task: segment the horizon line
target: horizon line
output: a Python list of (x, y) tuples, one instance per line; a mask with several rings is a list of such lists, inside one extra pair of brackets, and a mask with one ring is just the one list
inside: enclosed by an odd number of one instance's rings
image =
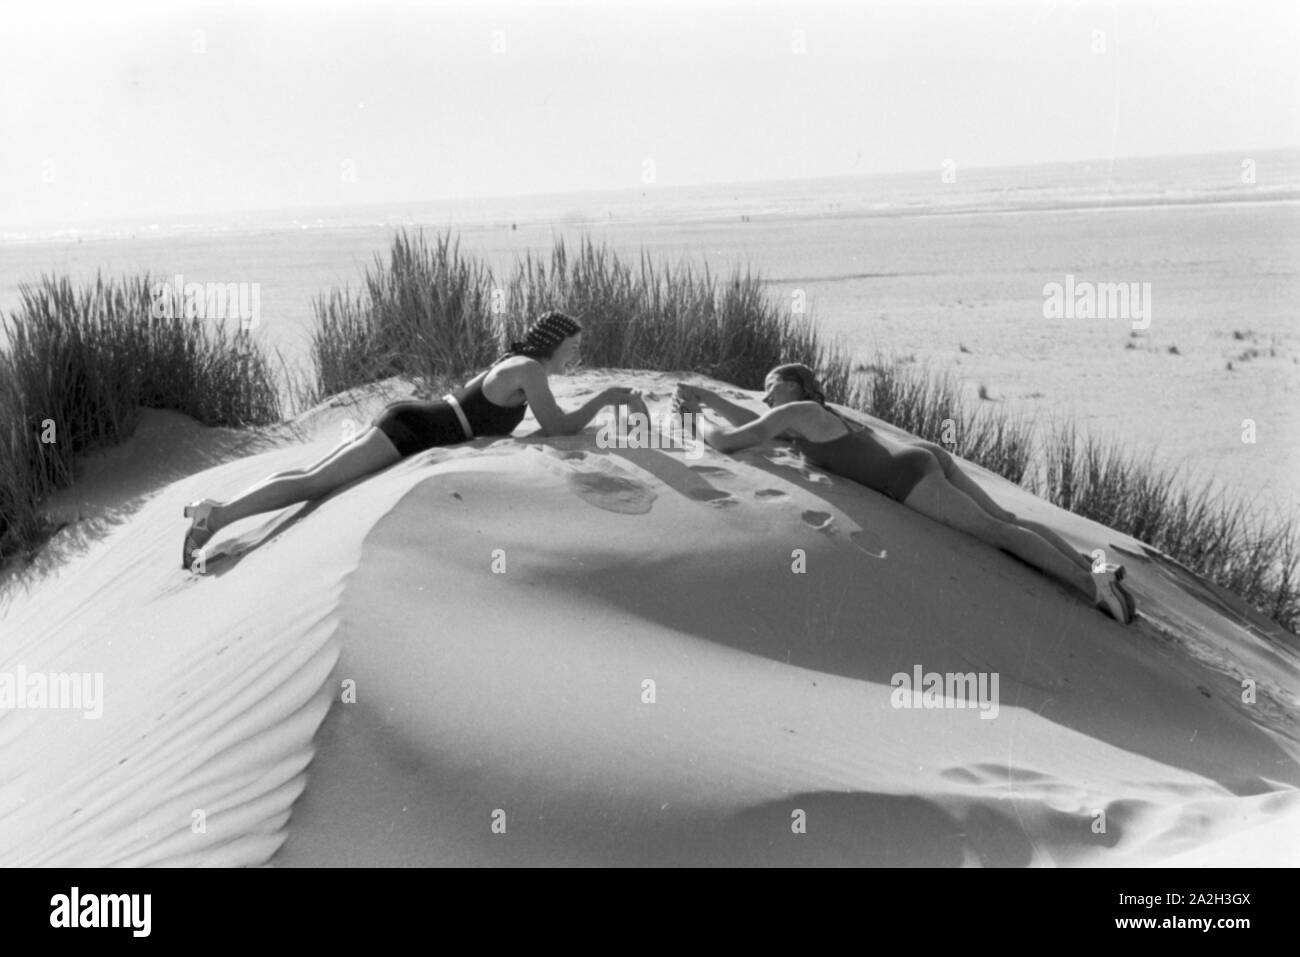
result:
[[(241, 215), (373, 208), (387, 205), (442, 204), (541, 199), (570, 196), (593, 196), (637, 192), (637, 185), (574, 190), (570, 189), (520, 193), (488, 193), (454, 196), (370, 200), (347, 203), (327, 203), (309, 206), (262, 206), (201, 212), (127, 214), (86, 220), (65, 220), (15, 224), (4, 229), (19, 231), (61, 229), (72, 231), (121, 222), (131, 218), (236, 217)], [(1121, 156), (959, 166), (968, 171), (989, 171), (1062, 165), (1076, 165), (1137, 160), (1178, 159), (1224, 155), (1239, 153), (1243, 155), (1284, 152), (1300, 152), (1300, 143), (1252, 149), (1230, 148), (1178, 153), (1128, 154)], [(854, 172), (760, 179), (713, 180), (671, 184), (642, 184), (642, 192), (647, 187), (656, 191), (717, 187), (751, 186), (769, 184), (818, 182), (841, 179), (869, 179), (881, 177), (915, 175), (939, 168), (926, 166), (858, 173)]]

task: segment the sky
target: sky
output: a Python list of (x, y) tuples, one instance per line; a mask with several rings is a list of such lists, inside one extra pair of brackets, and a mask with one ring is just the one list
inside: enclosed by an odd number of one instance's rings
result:
[(0, 0), (0, 226), (62, 224), (140, 217), (834, 176), (938, 168), (946, 159), (965, 167), (1300, 146), (1300, 2), (1056, 2), (826, 3), (621, 2), (463, 3), (266, 0), (259, 2)]

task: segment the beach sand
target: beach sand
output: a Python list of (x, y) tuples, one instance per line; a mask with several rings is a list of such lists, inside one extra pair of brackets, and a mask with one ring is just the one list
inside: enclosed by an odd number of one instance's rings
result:
[[(71, 524), (4, 596), (0, 673), (103, 672), (102, 717), (30, 708), (0, 712), (0, 865), (330, 865), (847, 864), (851, 865), (1300, 865), (1300, 730), (1296, 639), (1140, 543), (1058, 509), (974, 466), (967, 467), (998, 502), (1126, 565), (1142, 618), (1125, 628), (1028, 566), (852, 482), (819, 472), (781, 443), (723, 456), (710, 450), (599, 448), (595, 423), (579, 436), (539, 440), (531, 414), (513, 437), (421, 453), (319, 502), (245, 520), (214, 537), (203, 576), (180, 571), (181, 506), (197, 497), (229, 497), (271, 472), (302, 465), (337, 445), (346, 421), (363, 422), (403, 389), (389, 384), (313, 409), (288, 426), (248, 434), (203, 428), (175, 413), (145, 412), (138, 435), (97, 461), (52, 504)], [(891, 683), (916, 671), (997, 676), (996, 706), (901, 707)], [(675, 376), (590, 370), (556, 384), (562, 406), (615, 382), (645, 389), (654, 412), (666, 408)], [(758, 407), (757, 395), (711, 384)]]

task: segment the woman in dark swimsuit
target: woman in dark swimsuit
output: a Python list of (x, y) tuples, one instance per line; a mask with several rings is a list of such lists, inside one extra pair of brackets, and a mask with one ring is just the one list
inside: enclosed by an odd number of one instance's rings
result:
[(1095, 569), (1088, 556), (1076, 551), (1053, 530), (1041, 524), (1023, 520), (995, 503), (940, 445), (921, 441), (902, 442), (849, 422), (829, 409), (813, 372), (804, 365), (792, 364), (775, 367), (767, 376), (764, 400), (771, 410), (761, 416), (700, 387), (680, 385), (673, 406), (678, 411), (697, 414), (704, 404), (727, 420), (730, 428), (700, 418), (698, 436), (718, 451), (731, 452), (777, 437), (790, 438), (811, 464), (862, 483), (931, 518), (1006, 551), (1082, 592), (1117, 621), (1127, 625), (1135, 615), (1134, 600), (1122, 584), (1124, 567), (1107, 563)]
[(406, 401), (390, 404), (369, 428), (312, 465), (271, 475), (228, 502), (204, 500), (187, 505), (183, 514), (193, 520), (183, 545), (183, 568), (189, 569), (195, 553), (220, 529), (249, 516), (322, 497), (361, 477), (375, 473), (408, 456), (436, 446), (456, 444), (480, 437), (510, 435), (523, 419), (526, 407), (531, 408), (545, 436), (578, 434), (605, 405), (626, 406), (629, 412), (648, 412), (636, 389), (613, 387), (604, 390), (570, 413), (559, 408), (548, 384), (548, 375), (561, 373), (579, 361), (582, 327), (561, 312), (550, 312), (531, 325), (523, 341), (511, 344), (510, 350), (454, 394), (435, 401)]

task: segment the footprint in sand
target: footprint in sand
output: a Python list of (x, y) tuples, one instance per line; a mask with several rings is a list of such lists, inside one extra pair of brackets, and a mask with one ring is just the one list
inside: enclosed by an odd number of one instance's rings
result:
[(625, 514), (645, 514), (651, 510), (656, 494), (641, 482), (627, 477), (600, 471), (581, 471), (570, 474), (567, 479), (570, 489), (580, 498), (594, 506), (608, 511)]
[(1033, 770), (992, 763), (981, 763), (973, 766), (972, 771), (980, 775), (986, 783), (1001, 784), (1010, 781), (1020, 783), (1044, 783), (1054, 780), (1049, 776)]
[(693, 465), (688, 467), (695, 473), (705, 476), (720, 478), (725, 478), (732, 477), (734, 473), (724, 468), (713, 466)]
[(771, 501), (789, 498), (788, 493), (778, 489), (757, 489), (754, 494), (756, 498), (767, 501)]
[(806, 524), (818, 530), (825, 531), (830, 529), (834, 520), (832, 514), (814, 510), (806, 510), (801, 514), (801, 518)]
[(777, 465), (787, 465), (796, 466), (800, 464), (801, 457), (793, 452), (783, 449), (778, 449), (770, 454), (762, 455), (771, 463)]
[(982, 784), (984, 780), (981, 776), (966, 768), (962, 767), (947, 768), (939, 774), (946, 780), (959, 782), (966, 784), (977, 785)]
[(782, 450), (774, 454), (765, 456), (770, 463), (779, 467), (786, 467), (794, 469), (804, 481), (817, 485), (834, 486), (833, 481), (823, 473), (819, 472), (807, 467), (802, 457)]
[[(588, 504), (604, 510), (622, 514), (644, 514), (650, 511), (658, 495), (644, 483), (625, 473), (603, 456), (593, 456), (582, 450), (549, 448), (542, 451), (556, 464), (549, 467), (554, 471), (562, 472), (570, 490)], [(583, 467), (575, 467), (579, 462)]]
[(728, 492), (710, 487), (690, 489), (687, 493), (692, 499), (720, 507), (726, 507), (738, 504), (738, 500)]
[(939, 774), (944, 779), (971, 785), (986, 787), (1002, 787), (1009, 783), (1024, 784), (1037, 784), (1048, 788), (1055, 780), (1051, 777), (1032, 770), (988, 763), (984, 763), (971, 766), (958, 766), (945, 769)]
[(876, 533), (865, 530), (859, 530), (851, 533), (849, 537), (852, 543), (863, 552), (874, 557), (882, 559), (887, 558), (887, 551), (883, 542)]

